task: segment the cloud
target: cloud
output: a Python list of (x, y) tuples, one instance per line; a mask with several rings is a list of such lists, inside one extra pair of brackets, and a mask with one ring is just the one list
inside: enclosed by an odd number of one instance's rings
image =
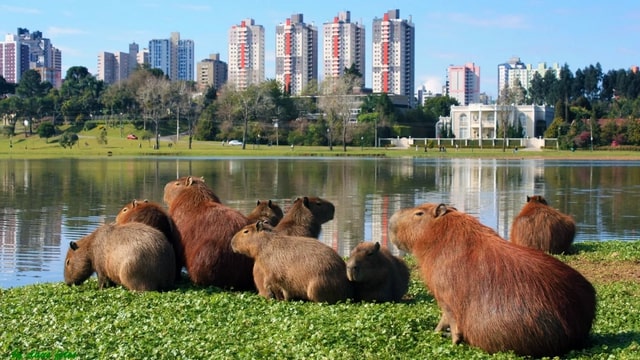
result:
[(72, 35), (85, 34), (86, 32), (82, 30), (73, 28), (50, 27), (49, 27), (47, 31), (47, 35), (50, 35), (51, 37), (68, 35)]
[(20, 7), (7, 5), (0, 5), (0, 12), (8, 12), (15, 13), (28, 14), (32, 15), (41, 13), (39, 9), (33, 8)]

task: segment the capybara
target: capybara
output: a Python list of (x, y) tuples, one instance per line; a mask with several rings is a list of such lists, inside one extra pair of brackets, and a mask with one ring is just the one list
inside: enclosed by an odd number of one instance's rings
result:
[(188, 176), (166, 183), (164, 190), (164, 200), (169, 208), (169, 214), (172, 218), (180, 234), (180, 239), (184, 253), (185, 267), (192, 282), (197, 285), (211, 285), (227, 289), (244, 290), (255, 290), (252, 274), (253, 260), (246, 256), (233, 252), (230, 245), (231, 239), (235, 233), (248, 223), (248, 219), (240, 212), (220, 203), (218, 198), (208, 186), (200, 179)]
[(426, 203), (413, 208), (399, 210), (389, 220), (389, 236), (399, 249), (413, 253), (419, 265), (422, 277), (441, 309), (442, 315), (437, 331), (450, 330), (453, 343), (465, 342), (491, 353), (511, 350), (522, 356), (559, 356), (572, 349), (583, 347), (587, 342), (595, 315), (596, 295), (594, 288), (579, 272), (557, 259), (543, 252), (505, 241), (492, 229), (480, 223), (477, 218), (442, 204)]
[(113, 223), (100, 226), (95, 231), (79, 240), (70, 242), (70, 247), (66, 256), (64, 272), (65, 283), (69, 285), (80, 285), (96, 271), (100, 289), (115, 284), (119, 284), (130, 290), (139, 291), (155, 291), (171, 289), (174, 285), (175, 256), (174, 251), (162, 232), (148, 225), (142, 223), (133, 222), (121, 225)]
[(573, 218), (548, 205), (547, 200), (542, 196), (537, 195), (533, 196), (527, 196), (527, 202), (513, 221), (510, 234), (510, 241), (517, 244), (544, 251), (553, 254), (560, 254), (568, 251), (574, 239), (576, 231), (576, 225)]
[(159, 230), (163, 233), (174, 249), (176, 262), (176, 280), (181, 279), (181, 273), (184, 261), (182, 246), (180, 240), (180, 235), (173, 221), (166, 210), (160, 204), (146, 200), (140, 201), (134, 199), (132, 202), (128, 203), (120, 210), (115, 219), (116, 223), (121, 224), (132, 222), (140, 222), (151, 226)]
[(234, 235), (231, 244), (234, 251), (249, 256), (255, 260), (254, 271), (254, 277), (259, 294), (266, 298), (273, 298), (285, 300), (303, 300), (317, 302), (334, 303), (352, 298), (353, 294), (352, 286), (347, 278), (345, 262), (333, 249), (313, 238), (284, 235), (276, 231), (269, 225), (261, 221), (248, 225)]
[(385, 247), (381, 247), (378, 242), (362, 242), (353, 248), (346, 263), (347, 269), (347, 277), (353, 284), (355, 299), (359, 301), (372, 301), (381, 302), (400, 301), (408, 289), (410, 273), (406, 264), (402, 259), (395, 256)]
[(270, 225), (275, 226), (279, 223), (282, 218), (283, 218), (284, 214), (280, 206), (271, 200), (257, 200), (256, 207), (247, 216), (249, 223), (255, 223), (261, 220), (268, 221)]
[(334, 205), (330, 202), (319, 197), (300, 197), (295, 200), (290, 208), (286, 212), (284, 216), (276, 226), (275, 230), (287, 235), (309, 237), (318, 238), (321, 231), (321, 225), (333, 219), (335, 211)]

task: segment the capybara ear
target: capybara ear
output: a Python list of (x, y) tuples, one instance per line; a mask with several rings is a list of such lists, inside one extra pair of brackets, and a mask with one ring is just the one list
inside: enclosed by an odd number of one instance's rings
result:
[(256, 205), (257, 206), (259, 206), (261, 202), (258, 198)]
[(380, 250), (380, 246), (379, 242), (376, 242), (374, 246), (374, 251), (372, 253), (378, 252)]
[(533, 197), (531, 197), (527, 195), (527, 202), (530, 202), (532, 198)]
[(272, 206), (273, 205), (271, 200), (269, 198), (268, 203), (268, 207), (271, 208)]
[(305, 196), (303, 199), (304, 206), (308, 208), (309, 206), (309, 198)]
[(72, 241), (70, 243), (70, 248), (74, 251), (76, 251), (78, 248), (78, 246), (76, 242)]
[(143, 202), (144, 203), (149, 203), (149, 200), (148, 199), (144, 199)]
[(132, 207), (134, 208), (136, 207), (138, 202), (137, 203), (137, 199), (133, 199), (131, 203)]
[(191, 186), (193, 183), (193, 179), (190, 175), (186, 180), (186, 186)]
[(446, 205), (441, 203), (435, 208), (434, 213), (434, 217), (436, 218), (441, 216), (445, 214), (448, 210)]

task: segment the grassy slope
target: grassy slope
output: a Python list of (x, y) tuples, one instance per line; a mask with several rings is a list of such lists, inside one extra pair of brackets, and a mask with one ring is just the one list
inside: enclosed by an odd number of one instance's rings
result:
[[(121, 288), (115, 288), (99, 291), (94, 279), (81, 286), (69, 287), (62, 283), (34, 285), (0, 291), (0, 322), (4, 328), (0, 335), (0, 358), (36, 355), (87, 358), (282, 358), (389, 359), (393, 358), (482, 359), (518, 359), (512, 354), (488, 355), (467, 345), (453, 346), (449, 340), (433, 332), (440, 311), (413, 271), (411, 286), (405, 302), (397, 304), (346, 303), (334, 305), (309, 303), (268, 301), (251, 293), (231, 293), (212, 288), (196, 288), (184, 283), (178, 290), (162, 293), (132, 293)], [(637, 359), (640, 348), (640, 283), (639, 275), (640, 241), (575, 244), (578, 253), (560, 258), (577, 266), (597, 287), (599, 304), (590, 347), (566, 355), (567, 359)], [(604, 262), (627, 269), (626, 276), (604, 273), (598, 275), (599, 264)]]

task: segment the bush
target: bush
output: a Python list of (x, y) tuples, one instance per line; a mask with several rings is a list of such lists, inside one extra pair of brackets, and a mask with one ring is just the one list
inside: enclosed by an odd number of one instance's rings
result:
[(64, 133), (59, 140), (59, 144), (64, 148), (68, 147), (67, 146), (71, 149), (77, 142), (79, 138), (77, 134), (75, 133)]
[(40, 138), (44, 138), (48, 141), (49, 138), (54, 136), (56, 133), (56, 129), (54, 125), (50, 122), (46, 122), (41, 124), (38, 126), (37, 132)]

